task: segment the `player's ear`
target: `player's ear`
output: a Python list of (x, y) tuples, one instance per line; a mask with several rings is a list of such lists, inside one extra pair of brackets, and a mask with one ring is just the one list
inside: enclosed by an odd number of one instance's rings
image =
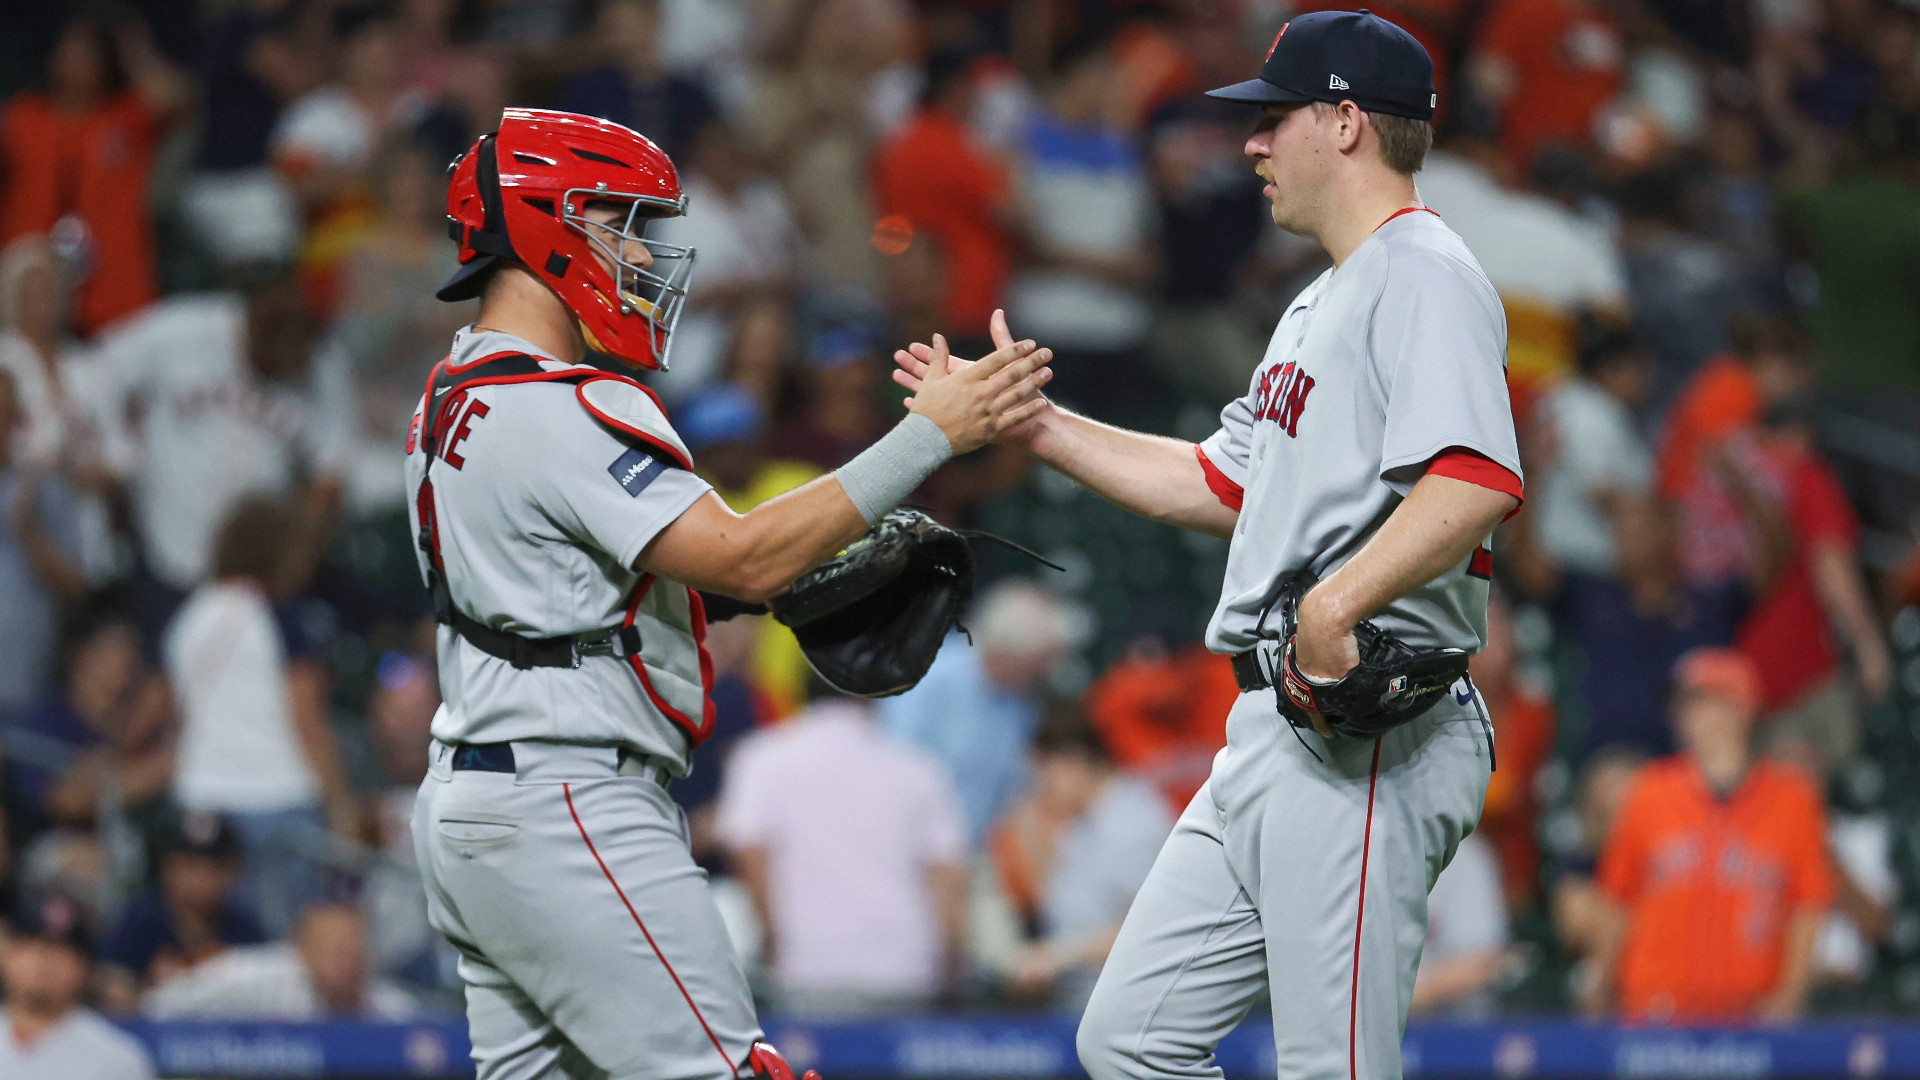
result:
[(1350, 152), (1357, 147), (1369, 123), (1366, 114), (1352, 100), (1344, 100), (1335, 107), (1335, 114), (1337, 122), (1335, 135), (1339, 151)]

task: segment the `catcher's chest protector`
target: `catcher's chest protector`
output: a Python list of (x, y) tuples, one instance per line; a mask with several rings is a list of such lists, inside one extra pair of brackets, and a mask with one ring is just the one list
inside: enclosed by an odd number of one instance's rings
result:
[[(573, 384), (579, 406), (633, 447), (632, 470), (692, 469), (690, 455), (650, 393), (635, 381), (603, 370), (512, 352), (485, 356), (458, 366), (443, 361), (430, 377), (417, 431), (410, 434), (407, 450), (428, 455), (416, 496), (419, 544), (437, 621), (451, 626), (477, 645), (482, 634), (497, 641), (499, 632), (465, 610), (458, 567), (452, 574), (441, 557), (440, 516), (453, 511), (438, 502), (433, 482), (435, 460), (450, 461), (468, 432), (471, 392), (478, 387), (536, 383)], [(706, 620), (700, 594), (679, 583), (642, 574), (628, 596), (618, 628), (627, 630), (623, 640), (632, 642), (637, 631), (637, 653), (623, 656), (648, 699), (697, 745), (712, 732), (713, 713), (711, 701), (712, 663), (704, 647)]]

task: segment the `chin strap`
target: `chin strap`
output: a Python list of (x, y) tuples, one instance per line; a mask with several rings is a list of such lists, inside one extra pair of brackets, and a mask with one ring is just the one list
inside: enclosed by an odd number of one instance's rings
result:
[[(795, 1075), (789, 1061), (770, 1043), (763, 1040), (755, 1043), (750, 1050), (747, 1063), (752, 1069), (755, 1080), (795, 1080)], [(821, 1080), (820, 1074), (814, 1070), (807, 1070), (800, 1080)]]

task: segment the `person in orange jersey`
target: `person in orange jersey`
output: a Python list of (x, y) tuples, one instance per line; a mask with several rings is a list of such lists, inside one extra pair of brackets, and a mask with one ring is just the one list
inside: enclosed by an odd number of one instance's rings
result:
[(1750, 732), (1760, 704), (1760, 678), (1752, 662), (1734, 649), (1705, 648), (1684, 656), (1676, 668), (1673, 722), (1682, 753), (1645, 767), (1629, 790), (1600, 858), (1598, 880), (1607, 909), (1596, 958), (1597, 977), (1582, 993), (1585, 1011), (1597, 1015), (1615, 1011), (1630, 1022), (1790, 1021), (1802, 1014), (1810, 982), (1816, 934), (1837, 890), (1827, 851), (1822, 796), (1812, 780), (1790, 766), (1755, 757)]

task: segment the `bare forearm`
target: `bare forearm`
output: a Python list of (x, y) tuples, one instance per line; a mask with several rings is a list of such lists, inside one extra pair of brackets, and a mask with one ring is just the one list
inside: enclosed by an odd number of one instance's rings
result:
[(1513, 496), (1449, 477), (1430, 475), (1423, 477), (1364, 547), (1311, 593), (1303, 608), (1313, 607), (1330, 625), (1349, 627), (1379, 611), (1393, 601), (1426, 584), (1465, 560), (1517, 504)]
[(323, 797), (330, 802), (349, 794), (335, 739), (327, 715), (327, 679), (319, 665), (298, 660), (288, 667), (287, 680), (291, 716), (306, 757), (320, 784)]
[(1818, 544), (1812, 553), (1811, 570), (1816, 588), (1829, 617), (1843, 636), (1856, 652), (1883, 647), (1878, 624), (1873, 615), (1864, 584), (1849, 549), (1837, 544)]
[(1054, 406), (1042, 419), (1042, 425), (1031, 441), (1031, 450), (1040, 460), (1124, 509), (1150, 519), (1222, 537), (1230, 537), (1239, 514), (1223, 505), (1211, 490), (1190, 442), (1116, 428)]
[(1825, 912), (1819, 909), (1803, 909), (1793, 913), (1788, 927), (1780, 980), (1775, 993), (1776, 1002), (1797, 1012), (1803, 1007), (1813, 979), (1815, 948)]
[(701, 590), (715, 592), (750, 603), (760, 603), (783, 592), (795, 579), (823, 562), (864, 534), (868, 527), (837, 479), (826, 475), (764, 503), (743, 515), (733, 512), (712, 492), (706, 495), (646, 548), (636, 568)]

